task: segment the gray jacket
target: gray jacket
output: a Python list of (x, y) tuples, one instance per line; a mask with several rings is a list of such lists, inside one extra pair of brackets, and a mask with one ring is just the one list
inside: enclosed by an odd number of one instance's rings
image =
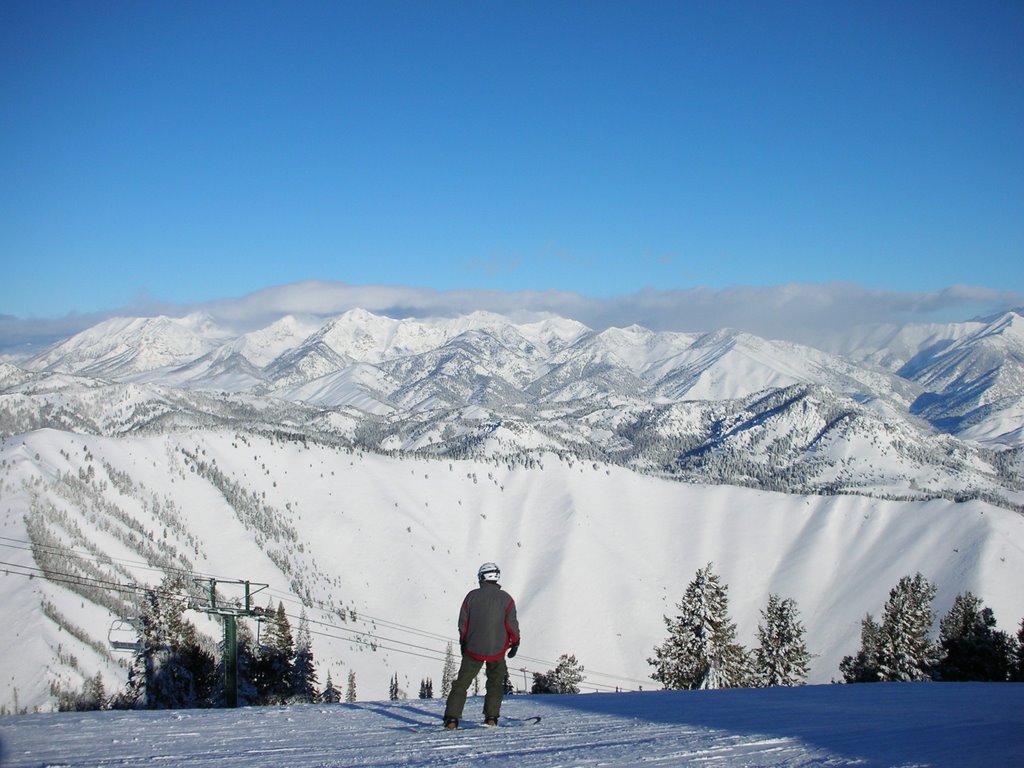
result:
[(482, 582), (480, 587), (468, 593), (463, 602), (459, 616), (459, 636), (463, 653), (481, 661), (496, 661), (502, 658), (511, 645), (520, 643), (520, 634), (515, 603), (512, 597), (495, 582)]

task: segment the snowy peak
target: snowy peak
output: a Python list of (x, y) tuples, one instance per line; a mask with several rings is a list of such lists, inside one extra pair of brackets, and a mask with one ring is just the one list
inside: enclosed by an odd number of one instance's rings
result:
[(922, 385), (926, 390), (913, 405), (912, 411), (955, 433), (973, 438), (1013, 443), (1018, 442), (1024, 413), (1024, 318), (1017, 312), (1010, 312), (993, 319), (970, 333), (948, 344), (926, 349), (905, 365), (900, 373)]
[(377, 316), (363, 310), (349, 310), (339, 317), (330, 321), (313, 336), (311, 340), (325, 345), (340, 356), (362, 362), (378, 362), (391, 354), (392, 347), (397, 341), (400, 355), (402, 347), (400, 340), (395, 339), (403, 322), (388, 318)]
[(12, 364), (0, 362), (0, 391), (5, 391), (17, 387), (34, 378), (35, 374)]
[(517, 326), (520, 333), (543, 352), (553, 354), (573, 344), (592, 331), (585, 325), (576, 321), (558, 317), (552, 317), (543, 320), (524, 324)]
[(114, 318), (80, 333), (29, 361), (27, 367), (33, 370), (59, 371), (99, 377), (122, 378), (173, 366), (183, 365), (209, 352), (219, 343), (231, 337), (204, 314), (193, 314), (180, 319), (161, 316), (153, 318)]
[(294, 348), (318, 330), (320, 324), (302, 320), (292, 315), (287, 315), (267, 326), (241, 336), (229, 343), (231, 347), (258, 368), (263, 368), (277, 358)]

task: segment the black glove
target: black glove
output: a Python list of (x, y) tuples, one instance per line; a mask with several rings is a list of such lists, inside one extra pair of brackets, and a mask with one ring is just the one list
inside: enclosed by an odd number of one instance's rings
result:
[(516, 643), (511, 645), (508, 651), (507, 656), (509, 658), (514, 658), (518, 650), (519, 645), (520, 644)]

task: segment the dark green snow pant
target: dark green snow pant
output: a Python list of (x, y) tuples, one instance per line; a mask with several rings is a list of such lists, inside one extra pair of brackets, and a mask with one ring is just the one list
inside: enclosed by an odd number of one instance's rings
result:
[[(444, 717), (446, 721), (450, 718), (461, 719), (469, 688), (485, 663), (463, 654), (458, 675), (453, 682), (446, 704)], [(486, 690), (483, 713), (485, 718), (499, 718), (507, 669), (506, 659), (502, 658), (500, 660), (486, 662)]]

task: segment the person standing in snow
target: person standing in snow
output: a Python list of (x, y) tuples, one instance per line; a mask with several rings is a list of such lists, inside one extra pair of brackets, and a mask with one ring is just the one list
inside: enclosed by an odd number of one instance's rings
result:
[(482, 668), (486, 664), (486, 690), (484, 704), (485, 725), (497, 726), (507, 673), (506, 651), (510, 659), (516, 655), (520, 641), (520, 633), (514, 599), (499, 586), (500, 570), (495, 563), (488, 562), (480, 566), (478, 573), (479, 586), (467, 594), (461, 606), (458, 625), (462, 657), (460, 668), (446, 702), (444, 724), (447, 729), (457, 729), (465, 704), (469, 687)]

